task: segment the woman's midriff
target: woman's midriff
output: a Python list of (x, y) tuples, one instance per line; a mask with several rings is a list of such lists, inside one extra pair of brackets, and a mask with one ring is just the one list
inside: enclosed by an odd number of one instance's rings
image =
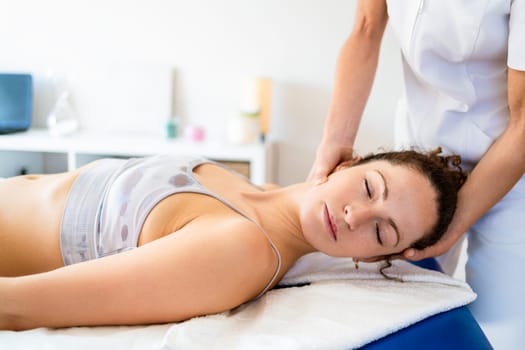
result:
[(70, 188), (79, 174), (92, 164), (72, 172), (55, 174), (18, 176), (6, 179), (0, 182), (0, 220), (2, 224), (0, 228), (0, 238), (10, 241), (5, 245), (16, 250), (18, 258), (24, 266), (20, 265), (19, 271), (25, 273), (36, 273), (63, 266), (60, 248), (60, 225), (64, 208)]

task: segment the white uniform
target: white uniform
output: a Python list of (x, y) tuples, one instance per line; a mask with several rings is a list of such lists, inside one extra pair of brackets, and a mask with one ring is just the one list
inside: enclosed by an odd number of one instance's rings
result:
[[(402, 48), (405, 85), (405, 97), (399, 103), (396, 122), (396, 148), (416, 146), (429, 150), (441, 145), (447, 153), (461, 154), (466, 169), (471, 169), (505, 128), (509, 118), (507, 95), (507, 66), (517, 70), (525, 70), (525, 0), (387, 0), (390, 25), (398, 37)], [(516, 349), (525, 347), (525, 177), (521, 178), (513, 190), (472, 227), (469, 233), (468, 256), (466, 278), (479, 297), (471, 306), (471, 310), (496, 349)]]

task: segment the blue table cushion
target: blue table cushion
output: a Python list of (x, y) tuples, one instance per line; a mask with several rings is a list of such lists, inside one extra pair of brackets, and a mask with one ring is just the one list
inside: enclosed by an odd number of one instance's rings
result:
[[(437, 314), (390, 335), (373, 342), (361, 348), (366, 350), (383, 349), (413, 349), (438, 350), (449, 349), (474, 350), (493, 349), (483, 332), (466, 306), (462, 306), (442, 313)], [(429, 269), (441, 271), (441, 269), (438, 263), (434, 258), (421, 260), (414, 263), (418, 266)]]

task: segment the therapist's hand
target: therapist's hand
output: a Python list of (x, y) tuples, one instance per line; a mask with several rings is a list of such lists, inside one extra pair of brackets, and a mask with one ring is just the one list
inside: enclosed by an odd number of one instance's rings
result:
[(350, 162), (348, 165), (352, 162), (359, 159), (353, 157), (353, 149), (350, 147), (342, 147), (335, 143), (321, 143), (317, 150), (316, 158), (308, 176), (307, 181), (312, 181), (316, 183), (322, 183), (326, 181), (328, 176), (334, 171), (337, 166), (344, 162)]
[[(454, 246), (454, 245), (462, 235), (455, 235), (448, 231), (443, 235), (440, 241), (433, 245), (422, 250), (412, 249), (414, 248), (408, 248), (399, 254), (390, 255), (389, 259), (392, 260), (398, 259), (416, 261), (428, 258), (439, 256), (445, 253)], [(377, 262), (385, 260), (386, 256), (377, 256), (379, 257), (361, 258), (357, 259), (362, 262), (368, 263)]]
[(418, 250), (411, 248), (406, 248), (403, 252), (399, 257), (408, 260), (416, 261), (421, 260), (426, 258), (435, 257), (441, 255), (445, 253), (452, 248), (462, 235), (457, 235), (453, 234), (448, 230), (439, 241), (433, 245), (426, 248), (422, 250)]

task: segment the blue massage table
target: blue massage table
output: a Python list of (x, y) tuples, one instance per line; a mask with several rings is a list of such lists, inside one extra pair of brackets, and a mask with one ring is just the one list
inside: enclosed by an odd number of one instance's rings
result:
[[(466, 306), (464, 306), (435, 315), (371, 343), (360, 349), (369, 350), (408, 349), (441, 350), (446, 349), (476, 350), (493, 349), (488, 340)], [(441, 271), (440, 267), (435, 259), (427, 259), (414, 263), (423, 268)]]

